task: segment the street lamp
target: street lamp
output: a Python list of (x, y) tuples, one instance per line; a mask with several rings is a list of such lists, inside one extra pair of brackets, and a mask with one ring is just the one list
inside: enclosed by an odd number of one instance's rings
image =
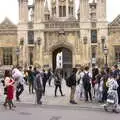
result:
[(105, 64), (107, 68), (108, 65), (107, 61), (108, 51), (108, 47), (107, 49), (106, 44), (104, 48), (104, 53), (106, 61)]
[(87, 37), (86, 35), (83, 39), (84, 44), (87, 44)]
[(19, 58), (20, 50), (18, 46), (16, 49), (16, 52), (17, 62), (17, 66), (19, 66)]

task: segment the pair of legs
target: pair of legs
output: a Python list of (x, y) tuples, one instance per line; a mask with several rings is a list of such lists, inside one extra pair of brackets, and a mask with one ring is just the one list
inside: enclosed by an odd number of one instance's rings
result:
[(118, 91), (118, 104), (120, 104), (120, 88), (119, 86), (117, 93)]
[(80, 84), (80, 98), (83, 98), (84, 96), (84, 88), (82, 84)]
[(41, 100), (42, 96), (42, 92), (43, 94), (42, 90), (35, 90), (36, 92), (37, 104), (42, 104)]
[(16, 107), (13, 103), (13, 101), (8, 99), (6, 96), (4, 104), (3, 104), (6, 108), (8, 103), (9, 107), (9, 109), (12, 109), (12, 107)]
[(76, 86), (71, 86), (71, 90), (70, 97), (70, 103), (75, 104), (77, 104), (74, 99), (75, 92), (76, 90)]
[(88, 93), (91, 101), (92, 101), (91, 89), (85, 89), (85, 101), (88, 101)]
[(103, 91), (102, 102), (106, 102), (108, 94), (107, 91), (107, 89), (103, 89)]
[(21, 99), (19, 98), (22, 93), (24, 90), (24, 86), (22, 84), (18, 84), (17, 86), (16, 93), (16, 100), (19, 101)]
[(51, 86), (51, 84), (52, 76), (50, 76), (48, 80), (49, 86)]
[(33, 81), (29, 81), (29, 92), (31, 95), (31, 90), (33, 94)]
[(63, 95), (63, 91), (62, 93), (61, 85), (55, 85), (55, 96), (57, 96), (56, 92), (57, 94), (57, 91), (58, 87), (61, 94), (62, 97)]

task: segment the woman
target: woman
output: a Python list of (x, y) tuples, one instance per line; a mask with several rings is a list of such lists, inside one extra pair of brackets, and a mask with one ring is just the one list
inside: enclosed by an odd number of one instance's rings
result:
[(12, 100), (13, 100), (14, 92), (14, 85), (15, 81), (12, 79), (11, 74), (9, 70), (5, 70), (5, 76), (4, 74), (5, 78), (5, 85), (7, 90), (6, 94), (7, 92), (7, 95), (4, 105), (6, 108), (8, 102), (9, 108), (10, 109), (12, 109), (12, 107), (15, 107)]
[(62, 80), (61, 73), (60, 75), (60, 70), (57, 69), (55, 72), (54, 79), (55, 79), (54, 83), (55, 81), (55, 97), (57, 97), (57, 89), (59, 88), (61, 95), (62, 96), (64, 96), (61, 88)]

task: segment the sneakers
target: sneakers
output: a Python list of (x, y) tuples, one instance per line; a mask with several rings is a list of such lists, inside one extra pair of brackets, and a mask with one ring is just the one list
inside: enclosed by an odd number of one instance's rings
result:
[(78, 104), (74, 101), (70, 101), (71, 104)]

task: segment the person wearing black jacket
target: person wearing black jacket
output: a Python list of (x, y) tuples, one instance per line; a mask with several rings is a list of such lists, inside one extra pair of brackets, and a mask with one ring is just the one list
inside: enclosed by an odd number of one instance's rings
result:
[(40, 105), (42, 104), (41, 98), (42, 99), (43, 88), (43, 84), (42, 77), (40, 72), (36, 72), (34, 83), (34, 87), (36, 95), (36, 100), (37, 104), (41, 104)]
[(57, 97), (57, 89), (59, 88), (61, 95), (62, 96), (64, 96), (61, 88), (62, 81), (62, 77), (59, 69), (56, 69), (54, 76), (55, 90), (55, 97)]
[(43, 95), (45, 95), (46, 86), (47, 80), (47, 74), (45, 70), (43, 68), (43, 74), (42, 78), (43, 82)]
[(118, 65), (114, 65), (113, 67), (112, 65), (112, 73), (114, 77), (117, 81), (118, 85), (119, 85), (117, 90), (118, 92), (118, 104), (120, 104), (120, 71), (118, 67)]
[(74, 97), (76, 89), (76, 75), (77, 69), (75, 68), (73, 68), (72, 72), (69, 78), (71, 84), (70, 88), (71, 87), (70, 99), (70, 103), (73, 104), (77, 104), (74, 99)]

